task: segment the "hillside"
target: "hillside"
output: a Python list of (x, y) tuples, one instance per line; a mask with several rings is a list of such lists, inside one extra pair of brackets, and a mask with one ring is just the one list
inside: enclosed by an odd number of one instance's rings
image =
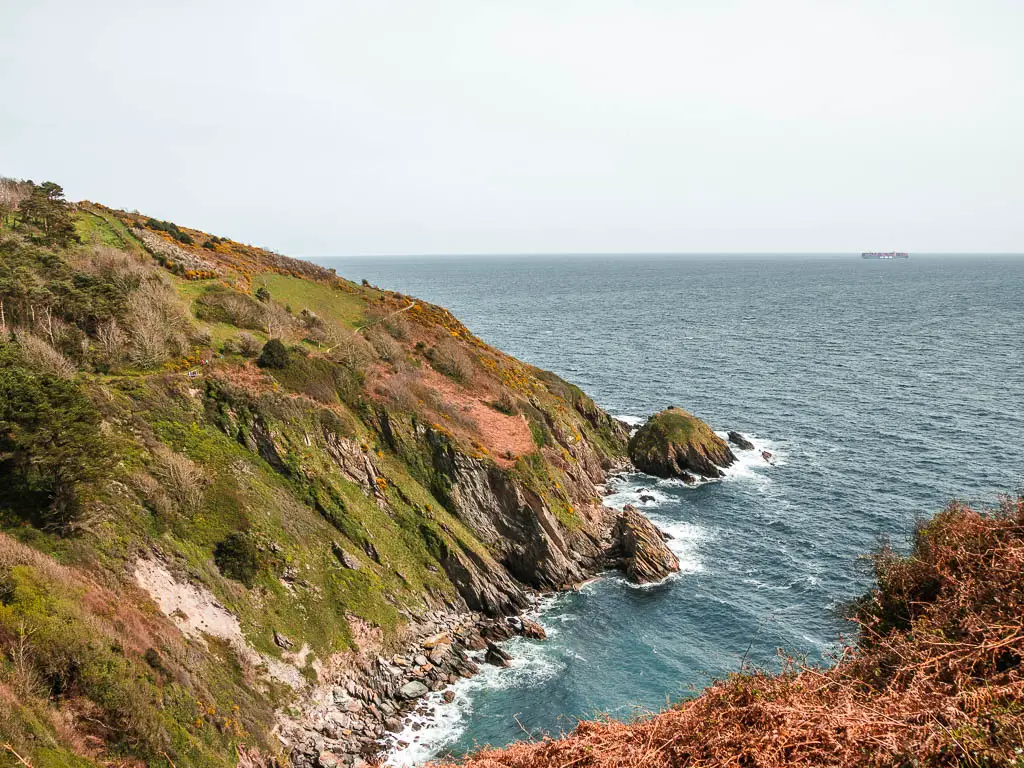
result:
[(506, 618), (529, 605), (533, 591), (570, 587), (615, 562), (614, 515), (599, 502), (606, 471), (623, 461), (628, 432), (577, 388), (486, 345), (442, 307), (340, 278), (328, 270), (226, 238), (92, 203), (69, 204), (58, 185), (1, 180), (0, 199), (0, 740), (8, 763), (20, 755), (34, 766), (138, 765), (211, 766), (243, 764), (348, 765), (372, 756), (378, 738), (417, 697), (475, 669), (465, 651), (536, 627)]
[(956, 503), (918, 529), (912, 551), (905, 558), (885, 550), (875, 557), (877, 586), (854, 607), (857, 641), (844, 648), (832, 669), (815, 669), (789, 658), (781, 675), (745, 670), (713, 685), (699, 696), (661, 713), (630, 723), (602, 720), (583, 722), (567, 737), (485, 751), (462, 764), (467, 768), (592, 768), (704, 766), (1023, 766), (1024, 755), (1024, 500), (1007, 500), (999, 510), (982, 514)]

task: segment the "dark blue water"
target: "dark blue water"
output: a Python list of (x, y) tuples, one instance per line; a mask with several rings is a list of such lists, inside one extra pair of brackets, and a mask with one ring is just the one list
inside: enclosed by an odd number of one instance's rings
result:
[(554, 600), (541, 618), (553, 636), (545, 643), (513, 642), (517, 665), (460, 685), (455, 705), (437, 708), (438, 723), (413, 734), (418, 741), (402, 757), (419, 760), (432, 750), (465, 750), (477, 743), (503, 744), (539, 731), (556, 732), (597, 711), (626, 717), (635, 709), (658, 709), (748, 662), (771, 669), (779, 648), (823, 662), (847, 627), (838, 609), (870, 584), (870, 570), (861, 556), (875, 549), (883, 536), (904, 547), (916, 519), (939, 509), (953, 497), (988, 503), (1024, 484), (1024, 257), (917, 257), (907, 262), (871, 262), (852, 257), (638, 257), (331, 260), (341, 275), (412, 294), (448, 307), (485, 341), (578, 384), (610, 413), (641, 417), (672, 404), (686, 407), (719, 429), (740, 429), (777, 453), (780, 463), (770, 468), (751, 453), (727, 480), (688, 489), (636, 475), (620, 486), (612, 504), (638, 499), (641, 487), (656, 497), (644, 510), (671, 532), (685, 570), (678, 580), (643, 590), (611, 577)]

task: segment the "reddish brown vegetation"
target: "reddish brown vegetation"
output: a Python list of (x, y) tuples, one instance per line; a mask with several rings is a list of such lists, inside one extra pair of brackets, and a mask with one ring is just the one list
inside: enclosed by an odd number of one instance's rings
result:
[(464, 764), (470, 768), (584, 768), (698, 766), (1024, 766), (1024, 680), (1021, 666), (1024, 644), (1024, 502), (1017, 500), (988, 515), (955, 504), (918, 531), (912, 553), (906, 559), (886, 550), (875, 559), (878, 585), (856, 608), (859, 643), (846, 649), (837, 666), (823, 671), (792, 664), (782, 674), (748, 673), (734, 675), (671, 711), (630, 724), (607, 721), (581, 723), (569, 737), (481, 752)]

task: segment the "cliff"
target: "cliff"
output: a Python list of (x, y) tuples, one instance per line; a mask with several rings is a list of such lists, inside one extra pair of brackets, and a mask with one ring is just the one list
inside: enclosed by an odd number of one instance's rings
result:
[(575, 386), (502, 353), (477, 338), (446, 310), (414, 298), (341, 279), (328, 270), (226, 238), (87, 202), (71, 206), (57, 186), (2, 180), (5, 206), (0, 212), (0, 644), (0, 741), (38, 766), (118, 764), (176, 765), (349, 764), (368, 753), (408, 700), (474, 670), (464, 651), (532, 628), (508, 617), (528, 605), (532, 591), (567, 588), (613, 563), (615, 516), (599, 502), (598, 486), (625, 455), (627, 432)]

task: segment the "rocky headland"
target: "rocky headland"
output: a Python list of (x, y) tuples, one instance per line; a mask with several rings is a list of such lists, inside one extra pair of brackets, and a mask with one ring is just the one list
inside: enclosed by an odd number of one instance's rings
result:
[(0, 179), (7, 206), (0, 221), (0, 468), (8, 481), (0, 491), (0, 683), (0, 736), (36, 764), (104, 764), (245, 765), (350, 766), (374, 757), (382, 739), (422, 697), (474, 672), (478, 650), (492, 663), (508, 662), (497, 643), (515, 634), (540, 637), (542, 628), (518, 616), (543, 592), (571, 588), (608, 569), (620, 568), (634, 581), (658, 580), (678, 566), (654, 527), (635, 510), (620, 514), (601, 503), (607, 473), (626, 466), (628, 431), (575, 386), (486, 345), (446, 310), (411, 297), (342, 279), (328, 270), (224, 237), (89, 202), (68, 203), (58, 185)]

